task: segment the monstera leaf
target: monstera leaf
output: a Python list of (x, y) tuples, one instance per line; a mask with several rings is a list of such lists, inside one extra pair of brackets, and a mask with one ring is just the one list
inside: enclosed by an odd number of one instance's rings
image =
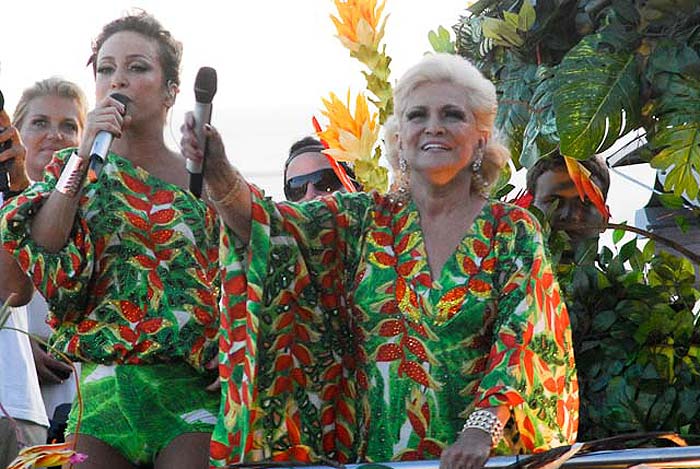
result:
[(500, 62), (497, 64), (487, 64), (484, 59), (494, 50), (494, 44), (493, 40), (484, 36), (482, 24), (483, 18), (475, 16), (463, 16), (453, 27), (456, 37), (455, 44), (456, 52), (461, 55), (470, 59), (487, 77), (492, 78), (493, 74), (491, 70), (500, 67)]
[[(529, 102), (530, 102), (536, 78), (537, 67), (533, 64), (525, 64), (510, 55), (499, 75), (496, 85), (500, 103), (494, 126), (506, 135), (512, 156), (520, 155), (522, 149), (523, 133), (530, 118)], [(513, 160), (517, 170), (520, 166), (518, 160)]]
[(647, 75), (657, 97), (651, 104), (647, 112), (658, 120), (657, 131), (651, 138), (651, 147), (656, 153), (651, 162), (652, 166), (667, 172), (667, 176), (664, 182), (665, 188), (678, 196), (685, 194), (689, 199), (697, 200), (699, 195), (698, 180), (700, 172), (700, 98), (700, 58), (697, 52), (685, 45), (668, 42), (656, 49), (650, 58), (647, 70)]
[(539, 66), (537, 72), (539, 83), (536, 87), (530, 102), (530, 117), (523, 134), (523, 143), (519, 160), (520, 164), (528, 169), (533, 166), (538, 160), (555, 152), (559, 142), (555, 116), (552, 101), (554, 86), (553, 72), (551, 68), (546, 66)]
[(632, 47), (634, 38), (623, 32), (610, 28), (598, 34), (586, 37), (567, 53), (557, 70), (553, 101), (562, 154), (579, 159), (584, 159), (611, 146), (620, 136), (637, 127), (639, 123), (639, 79), (637, 59)]

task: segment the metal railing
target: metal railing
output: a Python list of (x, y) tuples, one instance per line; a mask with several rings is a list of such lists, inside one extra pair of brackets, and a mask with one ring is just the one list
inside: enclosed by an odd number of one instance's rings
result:
[[(685, 447), (649, 448), (604, 451), (573, 457), (563, 464), (562, 468), (571, 469), (595, 468), (600, 469), (619, 469), (641, 464), (656, 468), (700, 468), (700, 446), (689, 446)], [(439, 461), (435, 460), (426, 460), (428, 461), (375, 463), (379, 465), (394, 469), (439, 469)], [(485, 465), (486, 469), (496, 469), (505, 468), (519, 461), (524, 461), (528, 456), (497, 456), (489, 459)], [(348, 469), (360, 469), (368, 464), (354, 464), (344, 466)], [(319, 466), (304, 466), (304, 469), (328, 469), (329, 466), (317, 465)], [(275, 465), (275, 469), (293, 466)], [(236, 467), (244, 468), (245, 464)]]

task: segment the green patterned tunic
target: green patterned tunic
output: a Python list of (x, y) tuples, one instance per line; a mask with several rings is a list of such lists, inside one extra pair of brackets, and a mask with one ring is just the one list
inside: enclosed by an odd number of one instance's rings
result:
[(218, 250), (219, 225), (214, 211), (185, 191), (157, 178), (118, 155), (110, 154), (98, 183), (89, 185), (83, 193), (71, 236), (66, 246), (57, 253), (49, 253), (33, 242), (30, 235), (31, 222), (37, 210), (52, 191), (64, 164), (73, 150), (69, 149), (57, 153), (46, 169), (44, 180), (35, 184), (4, 207), (0, 218), (3, 247), (14, 255), (50, 305), (50, 325), (56, 330), (51, 339), (54, 346), (75, 360), (105, 364), (159, 363), (182, 359), (200, 370), (215, 354), (217, 344), (219, 283)]
[(527, 210), (498, 202), (488, 202), (437, 278), (431, 276), (417, 211), (413, 203), (404, 204), (377, 194), (341, 194), (304, 204), (274, 204), (253, 188), (251, 244), (242, 247), (226, 228), (223, 233), (221, 258), (224, 271), (224, 299), (227, 309), (221, 317), (221, 352), (224, 404), (211, 446), (212, 465), (265, 458), (305, 460), (374, 461), (437, 459), (444, 448), (453, 442), (472, 408), (506, 405), (514, 411), (499, 452), (532, 452), (575, 441), (577, 425), (578, 393), (568, 316), (544, 250), (538, 223)]

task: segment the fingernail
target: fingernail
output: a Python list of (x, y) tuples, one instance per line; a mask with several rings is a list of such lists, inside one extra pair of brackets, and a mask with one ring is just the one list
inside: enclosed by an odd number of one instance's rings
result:
[(208, 124), (204, 124), (204, 128), (208, 131), (211, 131), (212, 129), (211, 125), (207, 123)]

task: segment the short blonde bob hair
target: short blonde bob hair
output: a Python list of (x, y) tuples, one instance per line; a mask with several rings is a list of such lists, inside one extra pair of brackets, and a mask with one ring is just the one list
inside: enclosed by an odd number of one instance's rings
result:
[[(397, 131), (401, 124), (401, 117), (405, 114), (408, 98), (413, 91), (422, 84), (445, 82), (454, 84), (464, 89), (464, 94), (467, 105), (475, 117), (475, 123), (478, 130), (488, 132), (489, 137), (484, 150), (484, 157), (482, 165), (482, 176), (489, 185), (493, 184), (498, 178), (501, 170), (507, 163), (510, 158), (510, 151), (501, 143), (499, 134), (493, 127), (497, 109), (497, 100), (495, 86), (468, 60), (458, 55), (442, 53), (426, 54), (420, 62), (409, 69), (399, 80), (394, 90), (395, 117), (389, 118), (393, 120), (391, 127), (396, 126), (396, 131), (392, 127), (393, 132)], [(482, 188), (473, 186), (472, 191), (478, 191)]]
[(87, 111), (87, 100), (85, 95), (78, 85), (72, 82), (59, 77), (52, 77), (37, 82), (23, 92), (18, 103), (15, 108), (12, 121), (14, 126), (19, 130), (22, 126), (27, 113), (29, 103), (36, 98), (47, 96), (55, 96), (74, 100), (78, 108), (78, 123), (81, 129), (84, 129)]

